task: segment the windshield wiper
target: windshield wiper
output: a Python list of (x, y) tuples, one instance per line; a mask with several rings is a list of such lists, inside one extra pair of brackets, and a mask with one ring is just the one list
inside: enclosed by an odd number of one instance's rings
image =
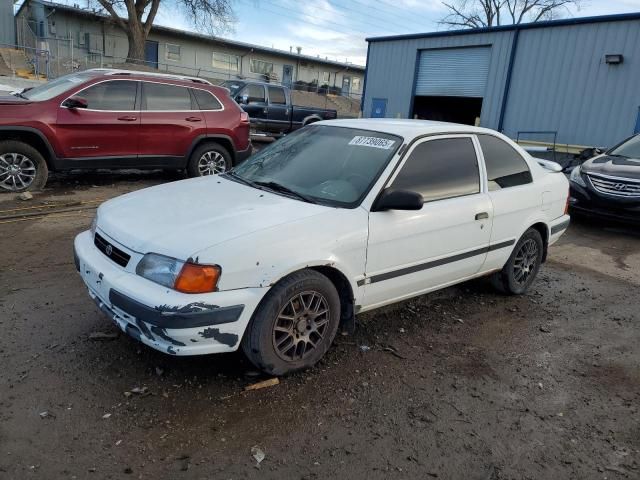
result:
[(24, 96), (21, 92), (14, 92), (13, 95), (20, 98), (28, 100), (28, 97)]
[(251, 187), (256, 187), (256, 183), (255, 183), (244, 178), (238, 175), (234, 172), (233, 171), (229, 171), (223, 174), (223, 175), (227, 176), (232, 178), (232, 179)]
[(303, 194), (289, 188), (276, 182), (270, 181), (264, 182), (262, 181), (254, 182), (254, 184), (260, 186), (265, 187), (276, 192), (280, 192), (297, 198), (308, 203), (317, 204), (317, 202), (311, 198)]

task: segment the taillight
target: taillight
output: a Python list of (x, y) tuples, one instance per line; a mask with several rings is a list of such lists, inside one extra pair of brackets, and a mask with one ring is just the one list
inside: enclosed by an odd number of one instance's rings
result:
[(240, 122), (243, 123), (248, 123), (250, 122), (248, 113), (244, 111), (242, 111), (240, 117)]

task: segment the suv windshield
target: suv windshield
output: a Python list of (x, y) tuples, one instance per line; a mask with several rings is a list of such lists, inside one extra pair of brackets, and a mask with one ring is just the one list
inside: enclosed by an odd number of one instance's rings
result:
[(86, 81), (95, 76), (95, 75), (87, 73), (76, 73), (72, 74), (66, 75), (40, 86), (38, 86), (23, 92), (20, 96), (27, 99), (35, 101), (45, 101), (55, 97)]
[(229, 89), (231, 98), (232, 96), (233, 98), (244, 85), (244, 83), (237, 81), (228, 80), (219, 85), (221, 86), (228, 89)]
[(611, 155), (616, 155), (628, 158), (636, 159), (640, 159), (640, 135), (636, 135), (622, 144), (615, 148), (608, 153)]
[(350, 128), (320, 125), (314, 125), (299, 130), (275, 142), (234, 169), (229, 178), (238, 177), (242, 181), (263, 187), (278, 193), (327, 205), (353, 208), (359, 204), (402, 143), (402, 138), (384, 133)]

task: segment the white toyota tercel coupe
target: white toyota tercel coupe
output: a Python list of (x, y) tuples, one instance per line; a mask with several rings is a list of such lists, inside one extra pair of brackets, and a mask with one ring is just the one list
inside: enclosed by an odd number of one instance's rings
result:
[(535, 159), (503, 135), (491, 130), (453, 124), (411, 120), (364, 119), (317, 122), (277, 141), (224, 175), (186, 180), (145, 189), (110, 200), (100, 206), (91, 229), (75, 238), (75, 264), (96, 304), (126, 333), (151, 347), (175, 355), (194, 355), (235, 351), (241, 346), (254, 365), (272, 374), (284, 374), (314, 365), (330, 346), (341, 322), (353, 325), (354, 315), (487, 274), (502, 292), (521, 295), (531, 285), (547, 255), (548, 248), (568, 228), (569, 220), (566, 210), (569, 183), (556, 164)]

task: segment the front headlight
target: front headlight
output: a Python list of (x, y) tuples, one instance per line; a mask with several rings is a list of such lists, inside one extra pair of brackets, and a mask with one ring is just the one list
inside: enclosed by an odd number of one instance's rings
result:
[(576, 166), (572, 171), (570, 175), (570, 181), (579, 185), (586, 188), (586, 184), (581, 175), (581, 166)]
[(93, 238), (94, 237), (96, 232), (98, 220), (98, 217), (97, 212), (93, 219), (90, 227), (90, 231)]
[(174, 258), (153, 253), (150, 253), (145, 255), (136, 268), (136, 273), (141, 276), (153, 282), (184, 293), (207, 293), (216, 291), (218, 282), (220, 275), (220, 267), (216, 265), (202, 265), (180, 261)]

